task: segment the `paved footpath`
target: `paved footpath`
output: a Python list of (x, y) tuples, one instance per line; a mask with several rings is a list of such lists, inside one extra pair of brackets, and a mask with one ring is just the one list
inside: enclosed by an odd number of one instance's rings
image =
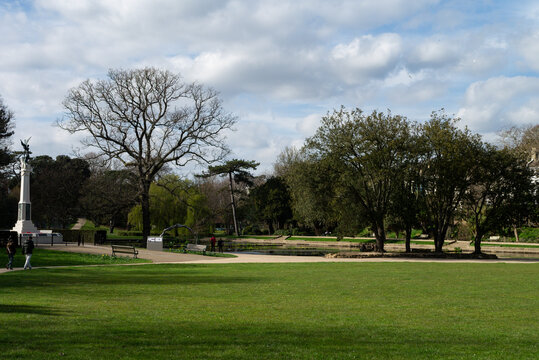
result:
[[(139, 252), (138, 257), (144, 259), (151, 260), (151, 263), (120, 264), (123, 265), (174, 264), (223, 264), (246, 263), (300, 263), (329, 262), (429, 262), (454, 263), (539, 263), (539, 259), (531, 259), (527, 260), (517, 259), (497, 259), (493, 260), (459, 259), (435, 259), (431, 258), (425, 259), (401, 258), (327, 258), (316, 256), (292, 256), (270, 255), (259, 255), (239, 253), (234, 253), (235, 257), (216, 257), (188, 254), (154, 251), (143, 249), (138, 249)], [(70, 245), (66, 246), (62, 245), (57, 245), (52, 247), (49, 245), (39, 245), (39, 248), (44, 248), (51, 250), (96, 254), (111, 254), (111, 248), (107, 246), (96, 246), (90, 245), (80, 246)], [(0, 268), (0, 273), (9, 272), (4, 268)], [(83, 266), (112, 266), (110, 265), (80, 265)], [(22, 268), (15, 268), (15, 270), (22, 270)]]

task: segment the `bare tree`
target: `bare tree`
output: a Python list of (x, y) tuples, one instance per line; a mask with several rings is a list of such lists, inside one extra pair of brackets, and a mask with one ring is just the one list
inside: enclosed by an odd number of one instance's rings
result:
[(138, 200), (142, 207), (144, 242), (150, 231), (150, 210), (149, 193), (150, 185), (163, 167), (169, 164), (182, 167), (191, 162), (210, 164), (223, 158), (228, 151), (223, 139), (223, 130), (228, 129), (235, 123), (235, 117), (225, 111), (216, 91), (195, 83), (188, 84), (182, 81), (180, 76), (167, 71), (153, 68), (130, 70), (109, 70), (108, 79), (95, 81), (87, 80), (75, 88), (71, 89), (63, 103), (66, 113), (58, 123), (59, 127), (72, 133), (81, 132), (89, 135), (82, 141), (85, 146), (95, 149), (109, 160), (117, 160), (136, 173), (138, 182)]

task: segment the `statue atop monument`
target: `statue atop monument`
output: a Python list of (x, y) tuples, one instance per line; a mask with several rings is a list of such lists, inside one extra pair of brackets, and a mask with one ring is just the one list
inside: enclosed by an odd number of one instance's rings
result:
[(28, 162), (30, 158), (31, 150), (30, 152), (29, 142), (31, 138), (29, 138), (25, 140), (20, 140), (21, 144), (22, 145), (24, 150), (23, 154), (22, 158), (23, 157), (25, 163), (29, 163)]

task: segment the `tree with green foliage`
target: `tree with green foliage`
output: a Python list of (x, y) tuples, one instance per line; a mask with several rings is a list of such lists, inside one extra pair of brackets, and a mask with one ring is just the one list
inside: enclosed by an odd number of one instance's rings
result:
[(419, 203), (420, 181), (421, 170), (420, 161), (421, 145), (417, 131), (417, 124), (410, 128), (410, 140), (402, 169), (397, 180), (398, 184), (393, 190), (391, 195), (390, 216), (394, 227), (404, 231), (405, 235), (405, 252), (411, 252), (411, 240), (413, 227), (419, 224), (418, 217), (420, 204)]
[(72, 133), (80, 132), (88, 135), (82, 144), (97, 149), (99, 155), (111, 160), (117, 160), (136, 174), (138, 186), (138, 199), (142, 213), (142, 231), (145, 242), (150, 231), (150, 189), (151, 185), (163, 168), (170, 165), (181, 167), (192, 162), (209, 164), (222, 160), (228, 152), (223, 136), (224, 130), (229, 129), (235, 122), (235, 117), (225, 111), (216, 91), (196, 83), (184, 83), (180, 76), (165, 70), (148, 67), (143, 69), (127, 70), (109, 70), (108, 79), (95, 81), (86, 80), (77, 87), (70, 90), (63, 104), (66, 111), (65, 116), (57, 123), (60, 127)]
[(236, 213), (236, 203), (234, 189), (234, 184), (241, 183), (249, 185), (252, 185), (253, 175), (248, 171), (254, 170), (258, 167), (259, 163), (252, 161), (234, 159), (226, 162), (222, 165), (213, 166), (209, 166), (207, 173), (200, 175), (201, 177), (218, 176), (227, 176), (229, 180), (229, 186), (230, 196), (234, 225), (234, 230), (238, 238), (240, 235)]
[(82, 159), (73, 159), (64, 155), (57, 156), (55, 160), (46, 154), (32, 159), (29, 161), (33, 168), (33, 174), (31, 178), (33, 220), (42, 227), (49, 227), (57, 225), (64, 227), (76, 220), (82, 213), (79, 201), (81, 197), (85, 183), (90, 176), (89, 163)]
[(386, 239), (385, 219), (390, 209), (391, 195), (400, 184), (398, 180), (400, 175), (404, 168), (410, 141), (410, 133), (408, 121), (402, 116), (374, 111), (369, 115), (364, 115), (361, 109), (356, 109), (349, 111), (343, 107), (322, 118), (322, 124), (314, 136), (308, 139), (306, 147), (311, 151), (332, 160), (334, 164), (338, 166), (340, 175), (339, 184), (348, 198), (360, 208), (369, 221), (376, 238), (376, 242), (378, 251), (384, 251), (384, 243)]
[[(165, 228), (175, 224), (183, 224), (188, 226), (193, 229), (198, 233), (208, 232), (210, 216), (206, 200), (203, 194), (199, 191), (197, 186), (188, 180), (183, 180), (178, 176), (171, 173), (161, 177), (157, 182), (152, 184), (150, 191), (151, 221), (151, 226), (154, 232), (160, 233)], [(142, 230), (142, 210), (140, 205), (136, 205), (129, 213), (128, 217), (130, 226), (131, 224), (137, 230)], [(179, 229), (175, 229), (175, 234), (181, 233), (185, 230)]]
[(14, 117), (13, 113), (4, 103), (2, 97), (0, 97), (0, 169), (4, 168), (5, 166), (9, 164), (13, 161), (13, 157), (9, 148), (11, 136), (14, 134), (13, 127), (13, 123)]
[[(539, 125), (525, 125), (527, 126), (512, 127), (499, 133), (501, 143), (505, 148), (509, 149), (528, 162), (528, 165), (534, 173), (534, 180), (536, 185), (539, 184)], [(534, 210), (532, 211), (528, 220), (536, 224), (539, 222), (539, 206), (535, 206)], [(513, 223), (512, 226), (515, 238), (519, 241), (518, 227), (524, 224), (517, 217)], [(539, 198), (536, 202), (536, 205), (539, 204)], [(539, 196), (538, 192), (535, 196)]]
[(83, 190), (83, 195), (81, 199), (81, 205), (84, 215), (96, 224), (104, 225), (108, 224), (110, 233), (112, 233), (116, 224), (126, 224), (128, 211), (135, 205), (138, 190), (136, 176), (132, 171), (124, 170), (95, 169), (86, 183)]
[(431, 119), (420, 126), (420, 141), (418, 145), (422, 151), (420, 155), (420, 200), (421, 205), (420, 218), (423, 227), (434, 237), (435, 251), (441, 252), (449, 226), (453, 224), (456, 210), (461, 203), (466, 193), (473, 182), (473, 174), (477, 171), (478, 165), (476, 158), (479, 148), (480, 140), (479, 135), (474, 135), (468, 129), (460, 130), (456, 125), (459, 119), (449, 117), (442, 111), (431, 113)]
[(208, 234), (213, 231), (214, 225), (212, 221), (213, 217), (208, 204), (207, 198), (199, 191), (198, 187), (193, 187), (190, 192), (187, 204), (187, 215), (184, 223), (198, 234)]
[(337, 224), (337, 213), (335, 209), (336, 189), (336, 184), (338, 180), (338, 172), (333, 167), (332, 161), (327, 158), (321, 158), (312, 153), (308, 153), (307, 149), (298, 150), (291, 148), (286, 148), (280, 155), (275, 167), (276, 174), (283, 178), (289, 190), (292, 202), (293, 217), (298, 221), (313, 228), (316, 235), (319, 235), (334, 228)]
[(290, 205), (290, 195), (283, 179), (279, 177), (270, 177), (265, 183), (254, 188), (249, 195), (254, 204), (254, 208), (258, 219), (260, 219), (265, 222), (268, 226), (270, 234), (273, 234), (275, 230), (275, 225), (278, 229), (282, 229), (287, 221), (292, 218), (292, 211)]
[(532, 174), (531, 170), (527, 167), (524, 159), (508, 149), (499, 150), (489, 144), (483, 144), (476, 156), (477, 166), (473, 175), (472, 184), (465, 195), (462, 204), (462, 209), (465, 218), (471, 225), (474, 235), (475, 253), (480, 255), (482, 238), (490, 231), (501, 230), (505, 227), (524, 220), (528, 217), (535, 207), (534, 198), (534, 186), (531, 180)]
[(8, 189), (10, 177), (8, 171), (9, 165), (15, 161), (15, 158), (10, 149), (11, 144), (10, 139), (13, 134), (14, 118), (13, 112), (4, 104), (2, 97), (0, 97), (0, 228), (11, 228), (16, 221), (17, 217), (17, 203), (18, 199), (14, 197), (10, 197)]
[[(151, 216), (150, 223), (152, 229), (159, 233), (165, 228), (178, 223), (184, 224), (187, 214), (188, 185), (182, 181), (175, 175), (168, 175), (159, 180), (169, 185), (174, 184), (174, 189), (162, 187), (157, 183), (152, 183), (150, 190), (150, 204)], [(129, 224), (139, 231), (143, 228), (142, 208), (139, 203), (129, 212)]]

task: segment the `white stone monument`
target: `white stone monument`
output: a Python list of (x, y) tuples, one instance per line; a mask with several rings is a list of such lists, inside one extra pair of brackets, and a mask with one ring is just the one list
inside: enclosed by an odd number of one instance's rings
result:
[(29, 150), (28, 140), (25, 142), (20, 141), (25, 150), (24, 155), (20, 158), (21, 166), (21, 176), (20, 199), (18, 206), (18, 220), (12, 230), (12, 231), (16, 231), (20, 234), (38, 233), (39, 231), (34, 225), (31, 219), (30, 185), (30, 176), (32, 169), (31, 165), (28, 163), (30, 151)]

